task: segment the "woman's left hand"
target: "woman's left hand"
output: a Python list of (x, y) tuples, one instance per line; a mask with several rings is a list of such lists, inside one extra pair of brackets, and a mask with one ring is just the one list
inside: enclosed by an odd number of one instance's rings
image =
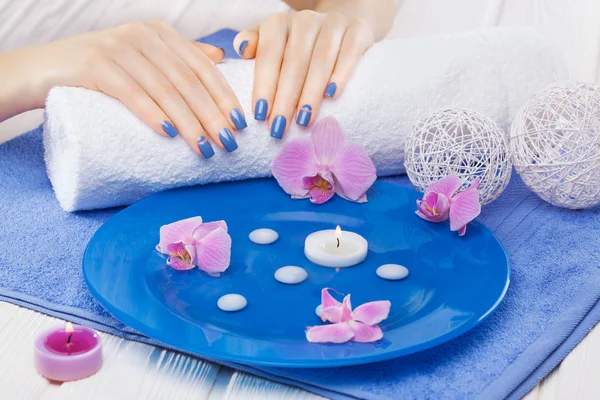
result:
[(375, 37), (371, 27), (360, 18), (350, 17), (338, 12), (321, 13), (307, 10), (296, 12), (274, 14), (255, 28), (238, 33), (233, 44), (244, 59), (256, 58), (253, 93), (252, 97), (255, 119), (262, 121), (268, 119), (272, 137), (281, 139), (292, 121), (304, 127), (308, 126), (315, 120), (324, 97), (335, 98), (339, 96), (363, 53), (373, 45)]

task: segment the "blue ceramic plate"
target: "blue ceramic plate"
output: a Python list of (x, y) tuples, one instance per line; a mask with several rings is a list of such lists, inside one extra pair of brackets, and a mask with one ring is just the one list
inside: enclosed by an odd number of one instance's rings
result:
[[(509, 264), (504, 250), (491, 232), (479, 223), (470, 224), (467, 235), (461, 238), (449, 230), (447, 223), (433, 224), (422, 220), (414, 214), (417, 192), (392, 184), (377, 181), (368, 193), (369, 203), (355, 204), (336, 197), (322, 205), (313, 205), (307, 200), (291, 200), (272, 179), (184, 188), (156, 194), (125, 209), (106, 222), (91, 239), (84, 256), (83, 271), (88, 287), (99, 302), (114, 316), (137, 331), (171, 346), (206, 357), (256, 365), (288, 367), (331, 367), (375, 362), (425, 350), (456, 337), (476, 326), (498, 306), (509, 285)], [(221, 278), (213, 278), (196, 269), (183, 272), (167, 267), (164, 257), (155, 250), (161, 225), (199, 214), (205, 221), (226, 220), (233, 243), (230, 267)], [(308, 343), (305, 338), (305, 327), (322, 323), (315, 313), (323, 287), (331, 287), (343, 294), (351, 293), (353, 306), (376, 300), (390, 300), (392, 305), (389, 318), (380, 324), (385, 336), (381, 341), (369, 344), (351, 343), (337, 345)], [(365, 236), (369, 243), (369, 251), (364, 263), (339, 270), (318, 266), (308, 261), (302, 252), (306, 235), (317, 230), (335, 228), (336, 224)], [(285, 285), (274, 280), (275, 269), (286, 265), (298, 265), (308, 270), (309, 278), (299, 285)], [(410, 275), (402, 281), (385, 281), (375, 274), (376, 267), (387, 263), (401, 263), (409, 269)], [(243, 311), (228, 313), (216, 308), (219, 297), (228, 293), (240, 293), (248, 299), (248, 305)], [(251, 230), (264, 227), (279, 231), (280, 239), (271, 245), (255, 245), (247, 238)]]

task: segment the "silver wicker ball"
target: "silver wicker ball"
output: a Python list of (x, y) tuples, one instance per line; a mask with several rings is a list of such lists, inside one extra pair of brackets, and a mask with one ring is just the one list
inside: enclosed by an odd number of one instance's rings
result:
[(525, 183), (543, 199), (556, 206), (574, 209), (588, 208), (600, 204), (600, 85), (578, 82), (552, 85), (531, 99), (521, 107), (511, 128), (510, 141), (515, 168)]
[(413, 185), (420, 191), (425, 191), (429, 183), (451, 174), (459, 176), (464, 182), (461, 190), (467, 189), (476, 179), (480, 177), (480, 200), (483, 205), (497, 199), (509, 182), (512, 170), (512, 163), (508, 148), (508, 141), (506, 135), (500, 127), (489, 118), (470, 110), (451, 108), (425, 115), (416, 123), (414, 128), (408, 136), (405, 148), (405, 169)]

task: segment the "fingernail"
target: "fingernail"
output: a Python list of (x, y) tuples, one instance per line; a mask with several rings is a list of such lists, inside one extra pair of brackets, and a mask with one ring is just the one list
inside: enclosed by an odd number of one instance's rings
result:
[(164, 132), (166, 133), (172, 138), (176, 137), (179, 133), (172, 123), (166, 120), (161, 125)]
[(267, 102), (263, 97), (256, 102), (254, 116), (255, 120), (264, 121), (266, 120), (266, 118), (268, 110), (268, 104)]
[(243, 115), (239, 109), (236, 108), (231, 111), (230, 115), (232, 120), (234, 124), (238, 130), (242, 130), (246, 128), (247, 124), (245, 119)]
[(281, 139), (285, 130), (287, 121), (285, 117), (281, 115), (278, 115), (274, 120), (271, 129), (271, 134), (270, 132), (271, 137), (278, 139)]
[(197, 140), (197, 145), (203, 157), (207, 159), (212, 157), (215, 153), (214, 150), (209, 142), (205, 136), (200, 136)]
[(246, 46), (248, 45), (248, 41), (246, 40), (245, 40), (241, 42), (239, 48), (239, 52), (238, 52), (240, 56), (243, 56), (243, 52)]
[(297, 124), (302, 126), (307, 127), (310, 121), (312, 112), (312, 107), (307, 104), (302, 107), (302, 108), (298, 114), (297, 120), (296, 122)]
[(231, 133), (227, 128), (223, 128), (219, 133), (219, 137), (223, 145), (228, 152), (232, 152), (236, 150), (238, 147), (237, 143), (235, 139)]
[(326, 96), (330, 97), (330, 98), (334, 96), (337, 89), (337, 86), (335, 82), (330, 82), (332, 83), (329, 83), (326, 89), (325, 94)]

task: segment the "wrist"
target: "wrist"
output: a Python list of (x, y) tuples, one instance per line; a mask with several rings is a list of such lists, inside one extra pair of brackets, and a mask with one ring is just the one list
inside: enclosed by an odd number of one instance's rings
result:
[(367, 27), (371, 30), (376, 41), (383, 39), (387, 34), (391, 27), (395, 16), (394, 0), (318, 0), (313, 10), (324, 13), (329, 12), (338, 12), (350, 18), (361, 21)]
[(0, 77), (2, 77), (3, 84), (0, 90), (0, 121), (7, 119), (23, 112), (38, 108), (43, 108), (46, 96), (49, 89), (47, 83), (44, 78), (44, 70), (39, 68), (42, 60), (39, 59), (40, 48), (36, 46), (16, 50), (6, 53), (0, 55)]

